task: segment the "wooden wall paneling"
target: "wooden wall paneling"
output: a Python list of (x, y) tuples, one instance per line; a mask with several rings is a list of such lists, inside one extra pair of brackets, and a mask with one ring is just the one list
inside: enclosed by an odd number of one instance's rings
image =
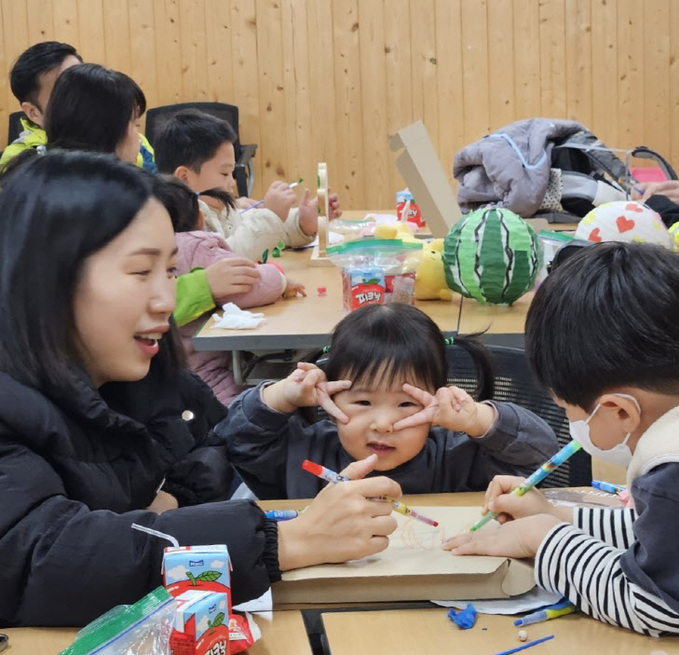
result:
[(156, 26), (154, 37), (155, 45), (155, 61), (158, 83), (157, 94), (152, 99), (148, 98), (150, 107), (179, 103), (185, 100), (182, 89), (182, 78), (184, 67), (181, 57), (181, 39), (180, 16), (178, 0), (154, 0), (154, 15)]
[(488, 52), (488, 41), (487, 4), (486, 0), (479, 0), (472, 2), (462, 1), (461, 8), (462, 40), (463, 46), (462, 56), (463, 64), (464, 104), (465, 126), (465, 145), (475, 141), (482, 137), (490, 131), (490, 119), (488, 79), (489, 75)]
[(286, 110), (285, 97), (286, 93), (294, 93), (294, 87), (286, 90), (283, 69), (282, 20), (280, 6), (277, 0), (256, 0), (257, 30), (257, 54), (259, 67), (258, 74), (260, 103), (259, 110), (260, 135), (266, 156), (264, 179), (265, 187), (275, 180), (291, 182), (295, 163), (288, 160), (286, 132), (292, 128), (286, 121)]
[(679, 4), (675, 2), (670, 4), (670, 20), (671, 30), (669, 70), (670, 84), (670, 123), (668, 127), (668, 137), (666, 147), (662, 154), (669, 159), (674, 166), (679, 169), (679, 124), (676, 119), (679, 115)]
[(460, 6), (460, 0), (437, 0), (436, 9), (437, 94), (439, 122), (438, 146), (439, 159), (453, 187), (455, 183), (452, 173), (454, 154), (465, 145), (464, 132), (465, 113), (462, 62), (462, 46)]
[[(644, 115), (644, 34), (643, 30), (644, 14), (644, 4), (635, 0), (619, 0), (618, 5), (618, 28), (617, 39), (619, 43), (618, 52), (618, 140), (617, 147), (630, 148), (641, 145), (644, 139), (644, 124), (640, 117)], [(642, 161), (635, 163), (644, 165)], [(620, 153), (621, 159), (625, 153)]]
[[(107, 65), (105, 45), (105, 35), (106, 31), (104, 23), (103, 0), (78, 0), (77, 7), (78, 19), (78, 36), (76, 42), (71, 42), (76, 48), (86, 62)], [(39, 39), (31, 39), (33, 43)], [(124, 71), (129, 75), (129, 71)]]
[(311, 108), (312, 96), (310, 73), (309, 27), (305, 0), (290, 0), (281, 4), (283, 43), (283, 64), (285, 121), (286, 127), (285, 131), (287, 156), (286, 166), (289, 174), (289, 182), (301, 176), (304, 180), (298, 191), (298, 196), (301, 200), (303, 190), (307, 188), (315, 199), (316, 191), (316, 176), (318, 159), (315, 153), (311, 126), (312, 120)]
[(539, 4), (533, 0), (514, 0), (513, 20), (515, 80), (515, 120), (529, 118), (543, 115), (541, 97), (540, 79), (541, 73), (539, 19)]
[[(386, 116), (388, 137), (414, 121), (413, 104), (413, 86), (411, 74), (411, 41), (410, 6), (409, 0), (384, 0), (384, 52), (386, 87), (386, 103), (383, 109)], [(384, 207), (388, 208), (395, 207), (395, 191), (405, 188), (405, 182), (395, 164), (395, 154), (389, 150), (387, 168), (389, 179), (389, 188), (394, 190), (394, 196), (384, 198)]]
[(212, 101), (238, 105), (237, 100), (234, 96), (234, 79), (232, 33), (231, 25), (230, 4), (222, 0), (205, 0), (205, 30), (207, 86), (207, 100)]
[(488, 27), (489, 37), (488, 41), (489, 99), (490, 125), (492, 131), (514, 121), (515, 90), (514, 38), (513, 17), (513, 0), (494, 0), (488, 4)]
[(129, 12), (129, 18), (131, 29), (130, 49), (131, 57), (131, 70), (125, 72), (136, 81), (145, 93), (148, 108), (158, 104), (157, 100), (159, 96), (158, 87), (158, 80), (155, 55), (155, 36), (156, 28), (153, 0), (128, 0)]
[(565, 27), (564, 0), (551, 0), (550, 2), (540, 3), (539, 10), (540, 39), (541, 77), (542, 114), (547, 117), (566, 118), (566, 95), (565, 72), (566, 68), (565, 53)]
[(386, 107), (388, 101), (387, 96), (384, 12), (387, 8), (382, 0), (359, 0), (358, 9), (361, 95), (362, 101), (363, 151), (361, 165), (358, 174), (365, 179), (365, 195), (367, 207), (391, 207), (397, 188), (390, 186), (389, 168), (393, 165), (390, 154)]
[(618, 81), (617, 48), (617, 3), (606, 0), (592, 0), (592, 66), (593, 80), (592, 103), (592, 125), (588, 127), (609, 147), (619, 147), (618, 131)]
[[(10, 67), (25, 48), (28, 40), (28, 19), (27, 8), (25, 4), (11, 0), (4, 0), (2, 4), (3, 20), (2, 41), (8, 63)], [(6, 77), (9, 71), (7, 70)]]
[(312, 149), (312, 176), (309, 180), (309, 189), (315, 189), (318, 162), (326, 162), (329, 168), (328, 173), (330, 185), (339, 195), (344, 207), (350, 207), (344, 185), (344, 180), (340, 177), (336, 163), (336, 153), (345, 147), (344, 136), (339, 129), (337, 121), (338, 110), (335, 100), (335, 77), (333, 36), (334, 32), (332, 5), (331, 0), (322, 0), (306, 4), (307, 20), (307, 44), (309, 60), (309, 78), (311, 102), (310, 110), (310, 125), (306, 126), (311, 135)]
[(578, 121), (590, 129), (592, 122), (592, 73), (591, 69), (592, 47), (591, 18), (591, 0), (565, 0), (565, 25), (566, 45), (565, 78), (567, 107), (566, 118)]
[(182, 63), (182, 87), (183, 101), (208, 101), (208, 96), (206, 44), (205, 7), (203, 0), (180, 0), (179, 5), (181, 34), (180, 49), (180, 55)]
[(127, 2), (115, 2), (103, 1), (105, 29), (105, 48), (106, 58), (105, 65), (116, 70), (123, 72), (129, 75), (132, 70), (132, 63), (130, 47), (130, 33), (129, 10)]
[(411, 3), (410, 12), (411, 35), (412, 41), (411, 51), (412, 63), (413, 93), (413, 116), (415, 120), (421, 119), (427, 128), (434, 144), (438, 142), (439, 124), (437, 94), (437, 74), (436, 41), (436, 17), (434, 0), (421, 0), (417, 3)]
[(341, 195), (342, 202), (348, 207), (366, 207), (367, 200), (365, 192), (365, 170), (363, 153), (362, 120), (362, 102), (359, 58), (360, 46), (358, 32), (359, 28), (357, 0), (346, 0), (333, 3), (333, 46), (335, 73), (335, 94), (336, 110), (335, 129), (338, 136), (334, 167), (329, 161), (328, 174), (330, 183)]
[[(55, 35), (56, 40), (72, 44), (78, 48), (78, 43), (80, 35), (79, 30), (79, 24), (81, 20), (78, 9), (78, 4), (77, 0), (53, 0), (53, 15)], [(86, 18), (82, 17), (83, 21)]]
[(3, 42), (0, 46), (0, 150), (4, 149), (7, 140), (8, 124), (8, 117), (10, 112), (19, 110), (18, 103), (12, 94), (9, 86), (8, 75), (3, 75), (1, 71), (8, 71), (14, 60), (7, 56), (5, 48), (4, 31), (9, 22), (5, 19), (5, 3), (0, 3), (0, 33), (3, 37)]
[(232, 45), (234, 54), (232, 61), (234, 85), (234, 104), (239, 105), (241, 141), (258, 144), (258, 151), (253, 161), (255, 168), (255, 187), (253, 194), (255, 198), (262, 197), (268, 185), (264, 179), (265, 164), (267, 157), (268, 144), (262, 142), (260, 131), (259, 76), (257, 42), (257, 18), (254, 0), (231, 0)]
[[(28, 31), (27, 35), (28, 39), (26, 46), (43, 41), (54, 40), (54, 22), (53, 5), (52, 0), (25, 0), (28, 18)], [(72, 43), (76, 48), (80, 48), (80, 43)]]
[[(643, 34), (645, 46), (644, 50), (643, 87), (639, 89), (644, 98), (643, 118), (644, 134), (644, 144), (663, 153), (667, 150), (668, 129), (670, 121), (670, 79), (669, 74), (671, 26), (670, 21), (670, 0), (646, 0)], [(621, 49), (625, 45), (620, 43)]]

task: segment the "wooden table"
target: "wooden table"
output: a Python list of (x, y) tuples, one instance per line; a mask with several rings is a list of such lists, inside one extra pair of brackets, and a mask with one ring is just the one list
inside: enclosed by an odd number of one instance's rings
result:
[[(241, 353), (245, 351), (254, 353), (319, 349), (329, 344), (332, 329), (346, 314), (342, 306), (342, 291), (340, 271), (337, 267), (309, 267), (311, 250), (285, 250), (277, 261), (290, 277), (305, 284), (308, 296), (279, 301), (258, 309), (267, 319), (258, 328), (246, 330), (215, 329), (210, 318), (192, 339), (197, 351), (232, 351), (232, 369), (237, 383), (243, 384)], [(429, 315), (448, 337), (459, 332), (465, 334), (485, 331), (484, 340), (489, 343), (523, 348), (524, 317), (533, 296), (529, 292), (510, 307), (485, 305), (472, 299), (464, 299), (455, 293), (451, 301), (432, 300), (416, 302), (416, 306)], [(366, 212), (346, 212), (349, 218), (363, 218)], [(542, 219), (535, 219), (537, 230), (549, 225)], [(573, 228), (572, 224), (563, 224), (558, 227), (564, 229)], [(319, 295), (318, 288), (325, 288), (325, 294)]]
[[(246, 651), (250, 655), (311, 655), (311, 650), (301, 612), (293, 610), (283, 610), (270, 613), (271, 620), (256, 615), (255, 619), (262, 632), (262, 638)], [(78, 630), (74, 628), (14, 628), (0, 630), (9, 635), (9, 647), (2, 655), (55, 655), (72, 643)]]
[[(447, 608), (431, 609), (360, 611), (323, 613), (322, 620), (331, 655), (372, 655), (376, 653), (387, 653), (391, 655), (439, 655), (443, 653), (485, 655), (492, 655), (522, 645), (517, 636), (519, 628), (513, 625), (514, 616), (490, 615), (479, 615), (475, 626), (467, 631), (457, 628), (447, 616)], [(526, 650), (526, 655), (579, 655), (603, 654), (628, 655), (650, 655), (656, 651), (672, 654), (679, 653), (679, 637), (650, 638), (621, 628), (610, 626), (580, 614), (574, 614), (525, 627), (530, 641), (554, 634), (555, 638)]]

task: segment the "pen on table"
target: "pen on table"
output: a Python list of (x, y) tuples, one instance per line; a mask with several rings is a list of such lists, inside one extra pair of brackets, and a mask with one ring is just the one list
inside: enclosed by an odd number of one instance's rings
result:
[[(513, 490), (512, 494), (522, 496), (544, 479), (549, 473), (562, 464), (576, 452), (580, 449), (580, 445), (577, 441), (572, 440), (532, 474), (520, 485)], [(473, 524), (469, 530), (472, 532), (477, 530), (491, 520), (498, 516), (498, 512), (488, 512)]]
[(519, 646), (500, 652), (495, 655), (510, 655), (534, 646), (554, 638), (554, 634), (529, 642), (525, 643)]
[(604, 481), (596, 480), (592, 480), (591, 485), (594, 488), (606, 492), (614, 494), (619, 493), (625, 490), (625, 486), (612, 483)]
[[(259, 201), (240, 211), (240, 215), (250, 210), (259, 206), (264, 203), (264, 199)], [(289, 188), (293, 188), (300, 184), (304, 180), (301, 176), (299, 179), (289, 184)]]
[[(321, 465), (315, 463), (305, 459), (302, 465), (303, 469), (333, 484), (351, 480)], [(438, 522), (426, 516), (395, 499), (388, 497), (380, 497), (375, 499), (386, 501), (390, 503), (394, 511), (421, 521), (434, 527), (438, 526)]]
[(514, 621), (514, 626), (524, 626), (545, 621), (575, 612), (576, 608), (574, 604), (567, 600), (562, 601), (562, 602), (546, 607), (541, 610), (531, 613)]

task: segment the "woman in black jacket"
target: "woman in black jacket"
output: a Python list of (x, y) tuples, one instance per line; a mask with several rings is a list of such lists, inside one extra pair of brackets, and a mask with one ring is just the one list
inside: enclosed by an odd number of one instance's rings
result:
[[(210, 430), (227, 412), (200, 380), (177, 364), (174, 353), (170, 318), (174, 305), (176, 248), (169, 215), (154, 196), (154, 179), (143, 171), (104, 155), (56, 152), (38, 157), (13, 175), (0, 194), (0, 563), (0, 625), (82, 625), (116, 604), (133, 602), (159, 584), (163, 541), (129, 528), (134, 521), (175, 536), (181, 545), (227, 543), (233, 565), (232, 592), (235, 603), (260, 595), (285, 569), (355, 558), (382, 550), (395, 526), (389, 505), (368, 498), (401, 495), (397, 484), (383, 477), (355, 481), (325, 488), (300, 518), (277, 525), (250, 501), (225, 501), (231, 478), (223, 447)], [(370, 467), (370, 461), (353, 464), (350, 477), (361, 477)]]

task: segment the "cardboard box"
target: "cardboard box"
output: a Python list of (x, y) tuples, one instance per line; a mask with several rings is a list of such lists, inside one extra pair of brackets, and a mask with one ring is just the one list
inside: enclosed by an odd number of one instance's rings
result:
[[(480, 515), (480, 507), (423, 507), (415, 509), (440, 522), (439, 528), (434, 528), (414, 519), (395, 514), (399, 527), (391, 537), (389, 547), (380, 554), (342, 564), (317, 566), (285, 572), (281, 580), (272, 586), (274, 605), (313, 603), (384, 602), (437, 599), (441, 600), (506, 598), (526, 592), (535, 586), (532, 566), (524, 561), (501, 557), (471, 556), (454, 556), (440, 548), (443, 541), (471, 525)], [(496, 527), (490, 524), (485, 529)]]

